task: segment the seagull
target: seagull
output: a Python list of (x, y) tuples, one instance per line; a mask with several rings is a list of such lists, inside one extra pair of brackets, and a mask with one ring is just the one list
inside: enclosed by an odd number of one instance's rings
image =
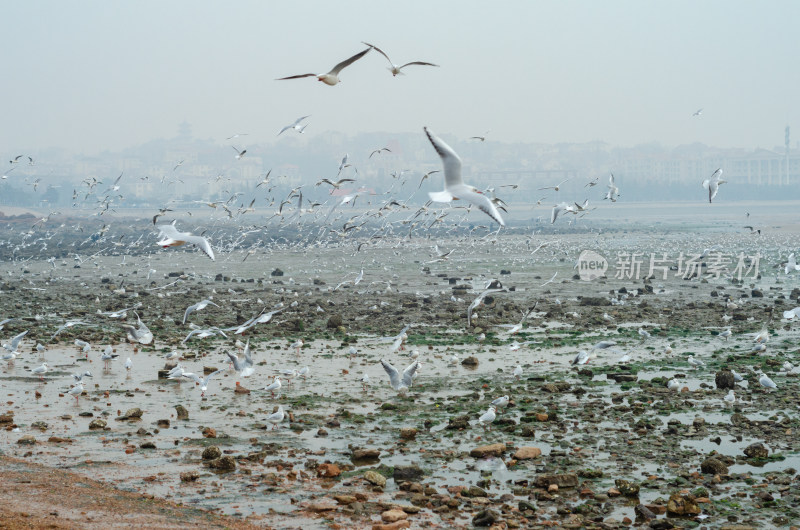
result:
[(523, 374), (523, 370), (520, 364), (517, 364), (513, 371), (512, 375), (515, 379), (519, 380)]
[(787, 275), (795, 271), (800, 271), (800, 265), (798, 265), (796, 261), (795, 254), (791, 253), (788, 258), (787, 263), (785, 267), (785, 274)]
[(36, 346), (36, 348), (40, 355), (41, 356), (43, 357), (45, 352), (47, 351), (45, 347), (41, 343), (37, 343)]
[(219, 306), (211, 300), (206, 299), (193, 305), (188, 307), (185, 312), (183, 320), (183, 324), (185, 324), (188, 316), (192, 312), (201, 310), (205, 308), (209, 305), (212, 305), (219, 308)]
[(712, 175), (710, 179), (703, 180), (702, 187), (708, 189), (709, 204), (711, 203), (713, 198), (717, 195), (720, 185), (727, 182), (722, 178), (723, 170), (719, 167)]
[(509, 397), (508, 395), (504, 395), (504, 396), (497, 398), (491, 402), (491, 405), (497, 409), (501, 409), (506, 407), (509, 403)]
[(78, 383), (70, 389), (67, 393), (72, 396), (75, 397), (77, 403), (80, 397), (84, 391), (83, 383), (79, 380)]
[(564, 183), (568, 181), (570, 179), (565, 179), (554, 186), (550, 186), (539, 188), (536, 190), (539, 191), (549, 189), (551, 189), (557, 192), (560, 190), (560, 186)]
[(83, 372), (85, 373), (72, 374), (73, 379), (77, 382), (81, 382), (85, 377), (93, 377), (90, 371)]
[(2, 346), (5, 349), (11, 352), (17, 351), (19, 343), (20, 343), (23, 337), (27, 334), (29, 330), (27, 330), (12, 338), (9, 343), (3, 343)]
[(319, 186), (324, 183), (331, 185), (335, 189), (339, 189), (342, 184), (346, 182), (355, 182), (355, 179), (345, 178), (337, 180), (339, 181), (334, 182), (326, 178), (323, 178), (314, 185)]
[(301, 127), (299, 124), (304, 120), (310, 117), (310, 115), (306, 115), (299, 118), (295, 120), (295, 122), (289, 125), (284, 126), (279, 132), (276, 136), (279, 136), (287, 130), (292, 129), (301, 132), (306, 126)]
[(445, 177), (445, 190), (440, 192), (430, 192), (429, 196), (433, 202), (450, 202), (454, 199), (462, 199), (475, 205), (501, 226), (506, 226), (493, 202), (472, 186), (463, 183), (461, 172), (461, 159), (450, 146), (437, 137), (425, 127), (424, 131), (443, 162)]
[(438, 67), (438, 65), (432, 63), (417, 61), (407, 63), (401, 66), (394, 64), (385, 52), (373, 45), (362, 41), (362, 43), (374, 49), (386, 58), (389, 62), (391, 66), (388, 68), (393, 76), (404, 75), (401, 70), (407, 66), (412, 65), (422, 65)]
[(688, 363), (692, 366), (696, 368), (698, 368), (705, 367), (705, 363), (701, 360), (700, 359), (696, 359), (692, 356), (689, 356), (687, 360)]
[(211, 379), (218, 374), (224, 371), (223, 369), (219, 369), (209, 374), (209, 375), (202, 379), (197, 375), (193, 373), (182, 373), (181, 376), (187, 378), (194, 380), (196, 383), (200, 385), (201, 393), (201, 398), (207, 389), (208, 384)]
[(370, 378), (366, 372), (365, 371), (363, 375), (360, 380), (360, 381), (362, 385), (362, 390), (366, 391), (368, 387), (370, 382)]
[(120, 355), (116, 354), (113, 354), (113, 349), (109, 344), (105, 349), (100, 358), (104, 363), (107, 369), (111, 361)]
[(740, 374), (735, 371), (735, 370), (732, 369), (730, 370), (734, 378), (735, 383), (736, 382), (740, 382), (744, 380), (744, 377)]
[(334, 86), (340, 82), (339, 73), (345, 68), (361, 58), (373, 48), (368, 46), (368, 48), (345, 60), (336, 65), (327, 74), (316, 74), (314, 73), (302, 74), (276, 79), (279, 80), (285, 80), (302, 78), (307, 77), (317, 77), (318, 80), (330, 86)]
[(763, 372), (759, 372), (760, 375), (759, 382), (762, 386), (768, 389), (777, 389), (777, 385), (765, 374)]
[(293, 348), (296, 350), (296, 354), (299, 355), (301, 349), (304, 344), (304, 343), (302, 339), (298, 339), (298, 340), (291, 344), (289, 348)]
[(412, 384), (414, 376), (420, 364), (418, 360), (413, 362), (402, 372), (402, 377), (396, 368), (385, 360), (381, 359), (381, 363), (383, 367), (390, 379), (390, 383), (394, 390), (400, 393), (405, 393)]
[(457, 354), (453, 354), (448, 361), (448, 363), (450, 366), (454, 366), (458, 365), (459, 361), (459, 356), (458, 358)]
[(128, 357), (125, 362), (124, 365), (126, 371), (130, 372), (132, 368), (133, 363), (130, 357)]
[(121, 327), (127, 331), (127, 337), (130, 342), (139, 342), (140, 344), (147, 345), (153, 341), (153, 334), (145, 324), (141, 320), (137, 312), (136, 315), (138, 324), (138, 328), (127, 324), (121, 324)]
[(642, 328), (639, 328), (638, 333), (642, 340), (646, 340), (650, 338), (651, 337), (650, 333)]
[(667, 389), (675, 391), (679, 390), (680, 386), (680, 382), (674, 378), (669, 380), (667, 384)]
[(724, 338), (727, 342), (728, 338), (732, 335), (732, 333), (729, 327), (728, 329), (724, 330), (725, 331), (720, 332), (718, 336)]
[(45, 361), (42, 365), (31, 370), (32, 375), (37, 375), (40, 379), (40, 380), (44, 381), (43, 374), (45, 374), (48, 370), (48, 366), (46, 362)]
[(302, 376), (305, 380), (310, 372), (309, 366), (305, 366), (298, 371), (298, 376)]
[(169, 224), (165, 225), (159, 225), (160, 235), (165, 238), (155, 244), (164, 248), (183, 245), (187, 243), (197, 246), (201, 250), (210, 258), (214, 261), (215, 257), (211, 246), (206, 238), (199, 236), (195, 236), (188, 232), (178, 232), (174, 225)]
[(491, 430), (490, 424), (496, 419), (496, 409), (494, 406), (490, 406), (487, 411), (479, 417), (478, 421), (484, 428), (488, 428), (488, 430)]
[(728, 394), (723, 398), (725, 402), (725, 403), (733, 405), (733, 403), (734, 405), (736, 400), (734, 390), (729, 390)]
[(273, 399), (275, 396), (275, 392), (280, 390), (282, 386), (279, 376), (275, 376), (273, 382), (265, 387), (264, 390), (270, 392)]
[(3, 329), (5, 324), (13, 320), (14, 320), (13, 316), (12, 318), (5, 319), (1, 321), (0, 322), (0, 330), (2, 330)]
[(238, 161), (239, 160), (246, 154), (247, 150), (248, 149), (244, 149), (240, 151), (235, 147), (233, 146), (231, 146), (236, 152), (237, 153), (235, 157)]
[(592, 358), (596, 357), (596, 354), (591, 354), (584, 350), (578, 352), (571, 362), (572, 365), (583, 365), (588, 363)]
[(613, 201), (611, 202), (616, 202), (617, 198), (616, 198), (619, 194), (619, 190), (615, 183), (615, 179), (613, 173), (610, 173), (608, 186), (609, 190), (604, 198)]
[(609, 348), (616, 345), (616, 341), (606, 340), (602, 340), (591, 347), (594, 349), (604, 349)]
[(483, 301), (486, 296), (492, 293), (502, 291), (502, 289), (487, 289), (478, 296), (469, 306), (467, 311), (467, 315), (468, 327), (472, 325), (472, 318), (473, 312)]
[(696, 117), (701, 115), (704, 109), (702, 108), (701, 108), (697, 110), (692, 114), (692, 117)]
[(249, 346), (249, 338), (244, 349), (243, 356), (244, 358), (240, 361), (238, 356), (231, 352), (226, 352), (226, 353), (233, 364), (234, 369), (239, 373), (240, 377), (247, 378), (255, 372)]
[(273, 424), (272, 430), (273, 429), (284, 420), (285, 414), (282, 405), (278, 405), (278, 411), (270, 415), (265, 420)]
[(568, 213), (576, 213), (576, 210), (570, 205), (565, 202), (563, 202), (554, 206), (551, 212), (551, 225), (555, 222), (561, 212)]

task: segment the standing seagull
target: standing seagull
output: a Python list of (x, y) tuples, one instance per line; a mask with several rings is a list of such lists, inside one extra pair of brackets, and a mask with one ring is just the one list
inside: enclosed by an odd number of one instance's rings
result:
[(46, 362), (45, 361), (42, 365), (31, 370), (32, 375), (37, 375), (40, 379), (40, 380), (44, 381), (43, 374), (45, 374), (48, 370), (48, 366)]
[(474, 187), (466, 184), (462, 181), (461, 169), (462, 163), (460, 158), (453, 149), (425, 127), (424, 131), (443, 162), (445, 177), (445, 191), (428, 193), (433, 202), (450, 202), (454, 199), (463, 199), (473, 204), (499, 224), (505, 226), (504, 222), (493, 202)]
[(163, 239), (156, 244), (164, 248), (183, 245), (187, 243), (197, 246), (201, 250), (213, 261), (215, 258), (213, 250), (207, 239), (200, 236), (195, 236), (188, 232), (178, 232), (174, 225), (169, 224), (165, 225), (159, 225), (158, 228)]
[(709, 189), (708, 190), (709, 203), (711, 203), (713, 198), (717, 195), (720, 185), (727, 182), (722, 178), (723, 170), (719, 167), (712, 175), (710, 179), (705, 179), (702, 184), (703, 188)]
[(407, 63), (401, 66), (394, 64), (385, 52), (373, 45), (362, 41), (362, 43), (374, 49), (386, 58), (389, 62), (391, 66), (388, 68), (393, 76), (404, 75), (401, 70), (407, 66), (412, 65), (424, 65), (437, 67), (440, 66), (432, 63), (417, 61)]
[(296, 75), (277, 79), (278, 80), (285, 80), (302, 78), (307, 77), (317, 77), (318, 80), (330, 86), (334, 86), (340, 82), (339, 73), (345, 68), (361, 58), (373, 48), (371, 46), (365, 50), (336, 65), (327, 74), (318, 74), (312, 73)]

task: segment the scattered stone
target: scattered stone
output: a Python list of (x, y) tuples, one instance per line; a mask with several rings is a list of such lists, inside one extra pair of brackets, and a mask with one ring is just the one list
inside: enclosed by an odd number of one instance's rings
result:
[(271, 276), (276, 277), (280, 277), (284, 275), (284, 273), (280, 268), (276, 268), (271, 272)]
[(373, 484), (382, 488), (385, 487), (387, 480), (384, 476), (372, 470), (369, 470), (364, 473), (363, 478), (372, 484)]
[(235, 470), (236, 466), (236, 460), (231, 455), (226, 455), (214, 460), (209, 461), (209, 467), (219, 470), (224, 471), (230, 471)]
[(9, 414), (4, 414), (0, 415), (0, 424), (13, 423), (14, 419), (13, 417), (13, 413), (7, 413)]
[(221, 457), (222, 453), (219, 447), (215, 446), (209, 446), (204, 449), (202, 456), (202, 460), (214, 460)]
[(720, 460), (713, 456), (704, 460), (701, 464), (701, 471), (706, 474), (721, 475), (727, 475), (729, 470), (727, 466)]
[(240, 382), (236, 382), (235, 385), (234, 393), (237, 394), (250, 394), (251, 391), (240, 384)]
[(487, 509), (481, 511), (473, 517), (472, 521), (473, 525), (480, 527), (487, 527), (492, 525), (499, 520), (499, 514), (495, 510), (491, 510)]
[(762, 443), (758, 442), (750, 445), (744, 449), (744, 453), (747, 457), (752, 458), (758, 458), (763, 459), (768, 457), (768, 450)]
[(17, 444), (24, 445), (34, 445), (36, 444), (36, 440), (34, 436), (32, 435), (23, 435), (17, 442)]
[(97, 418), (97, 419), (92, 420), (88, 426), (89, 430), (96, 430), (105, 429), (107, 425), (107, 423), (105, 420)]
[(401, 520), (393, 523), (383, 524), (372, 524), (372, 530), (399, 530), (411, 527), (410, 526), (410, 522), (407, 520)]
[(499, 457), (506, 449), (505, 443), (497, 443), (493, 444), (481, 446), (474, 448), (470, 452), (470, 456), (477, 458), (482, 458), (488, 456), (494, 456)]
[(620, 491), (621, 494), (627, 497), (638, 497), (640, 489), (640, 487), (637, 483), (623, 479), (616, 479), (615, 484), (616, 488)]
[(330, 463), (324, 463), (317, 466), (317, 476), (325, 478), (333, 478), (338, 476), (341, 474), (341, 470), (338, 465)]
[(718, 389), (735, 389), (735, 380), (733, 375), (730, 370), (722, 370), (717, 372), (715, 378), (715, 384)]
[(154, 442), (150, 441), (147, 441), (140, 444), (140, 448), (143, 449), (156, 449), (156, 446)]
[(551, 484), (555, 484), (562, 488), (573, 488), (578, 486), (578, 475), (569, 473), (567, 474), (543, 474), (536, 477), (535, 482), (536, 487), (546, 488)]
[(31, 428), (33, 428), (39, 430), (43, 432), (48, 429), (48, 425), (46, 422), (42, 421), (36, 421), (31, 424)]
[(701, 510), (695, 501), (688, 497), (676, 492), (671, 495), (667, 504), (667, 514), (672, 515), (684, 516), (685, 515), (697, 515), (701, 513)]
[(380, 450), (376, 449), (355, 449), (352, 454), (352, 460), (380, 460)]
[(340, 504), (345, 505), (349, 505), (357, 502), (357, 497), (353, 495), (334, 495), (334, 499)]
[(330, 316), (327, 322), (326, 327), (329, 329), (334, 329), (338, 328), (343, 325), (343, 317), (339, 314), (335, 314)]
[(202, 432), (203, 437), (208, 438), (215, 438), (217, 437), (217, 433), (215, 428), (210, 427), (205, 427)]
[(384, 522), (389, 523), (393, 523), (398, 521), (407, 519), (408, 515), (403, 510), (397, 509), (392, 509), (385, 511), (381, 514), (381, 518)]
[(126, 411), (125, 414), (117, 418), (117, 420), (134, 420), (139, 419), (143, 416), (143, 411), (139, 408), (134, 408)]
[(418, 465), (411, 465), (409, 466), (395, 466), (393, 473), (393, 478), (397, 483), (405, 481), (412, 482), (417, 481), (423, 477), (425, 473)]
[(157, 421), (157, 426), (160, 428), (169, 428), (170, 426), (170, 420), (168, 419), (161, 419)]
[(189, 418), (189, 412), (184, 406), (180, 405), (175, 406), (175, 407), (177, 414), (177, 419), (180, 420), (188, 420)]
[(51, 436), (48, 440), (49, 443), (73, 443), (73, 440), (68, 438), (64, 438), (56, 436)]
[(479, 363), (478, 358), (474, 356), (470, 356), (462, 360), (461, 364), (464, 366), (473, 367), (477, 367)]
[(416, 428), (402, 428), (400, 434), (401, 439), (408, 440), (412, 440), (416, 438), (417, 432), (418, 432)]
[(484, 489), (474, 485), (461, 492), (461, 495), (465, 497), (487, 497), (488, 495)]
[(541, 449), (534, 447), (522, 447), (517, 450), (513, 456), (514, 460), (520, 460), (533, 459), (539, 457), (542, 453)]
[(196, 471), (190, 471), (188, 472), (184, 472), (180, 473), (180, 480), (183, 482), (193, 482), (199, 479), (200, 474)]
[(457, 430), (469, 428), (469, 422), (470, 418), (469, 415), (460, 416), (448, 419), (448, 424), (446, 427), (447, 430)]

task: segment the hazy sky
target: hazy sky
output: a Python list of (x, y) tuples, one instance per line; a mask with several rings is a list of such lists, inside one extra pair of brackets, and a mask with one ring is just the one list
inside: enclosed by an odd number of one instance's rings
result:
[[(598, 140), (624, 146), (655, 141), (670, 145), (698, 142), (724, 147), (770, 147), (782, 144), (784, 126), (794, 125), (800, 139), (800, 47), (797, 34), (800, 1), (701, 1), (412, 1), (148, 1), (50, 1), (5, 2), (0, 37), (4, 71), (0, 92), (0, 144), (3, 152), (29, 152), (52, 146), (85, 153), (119, 149), (157, 138), (174, 137), (180, 122), (189, 121), (196, 137), (222, 139), (235, 133), (250, 133), (244, 144), (271, 140), (282, 126), (305, 114), (312, 114), (307, 134), (336, 130), (344, 132), (419, 132), (427, 124), (439, 133), (466, 137), (490, 131), (490, 139), (513, 142), (578, 142)], [(408, 67), (406, 76), (391, 77), (385, 59), (374, 51), (342, 72), (342, 83), (330, 88), (312, 78), (275, 82), (276, 77), (312, 72), (325, 73), (335, 64), (363, 49), (362, 40), (380, 46), (397, 63), (420, 60), (441, 64), (441, 68)], [(698, 108), (705, 108), (701, 118), (690, 117)]]

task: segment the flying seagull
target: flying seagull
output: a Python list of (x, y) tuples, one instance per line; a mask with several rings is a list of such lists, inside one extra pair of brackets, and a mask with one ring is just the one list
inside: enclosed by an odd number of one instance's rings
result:
[(386, 58), (389, 62), (391, 66), (388, 68), (394, 77), (398, 75), (398, 74), (403, 75), (402, 69), (410, 65), (424, 65), (438, 67), (438, 65), (432, 63), (417, 61), (407, 63), (401, 66), (394, 64), (385, 52), (373, 45), (362, 41), (362, 43), (374, 49)]
[(310, 115), (306, 115), (308, 116), (303, 116), (295, 120), (292, 124), (284, 126), (279, 132), (276, 136), (280, 136), (284, 132), (289, 129), (293, 129), (301, 133), (305, 126), (300, 127), (300, 123), (304, 120), (310, 117)]
[(462, 199), (473, 204), (499, 224), (505, 226), (504, 222), (493, 202), (474, 187), (463, 183), (461, 172), (461, 159), (452, 148), (425, 127), (424, 130), (434, 148), (442, 160), (445, 176), (445, 190), (440, 192), (430, 192), (429, 196), (433, 202), (450, 202), (454, 199)]
[(307, 77), (317, 77), (318, 80), (330, 86), (334, 86), (340, 82), (339, 73), (345, 68), (361, 58), (373, 48), (368, 46), (368, 48), (345, 60), (339, 63), (331, 69), (328, 73), (322, 74), (309, 73), (307, 74), (302, 74), (276, 79), (279, 80), (285, 80), (302, 78)]
[(705, 179), (702, 184), (703, 188), (709, 189), (708, 190), (709, 203), (711, 203), (713, 198), (717, 195), (720, 185), (727, 182), (722, 178), (723, 170), (719, 167), (712, 175), (710, 179)]
[(200, 236), (195, 236), (188, 232), (178, 232), (174, 225), (169, 224), (165, 225), (159, 225), (158, 228), (163, 239), (155, 243), (163, 248), (183, 245), (187, 243), (197, 246), (201, 250), (213, 261), (215, 258), (213, 250), (207, 239)]

